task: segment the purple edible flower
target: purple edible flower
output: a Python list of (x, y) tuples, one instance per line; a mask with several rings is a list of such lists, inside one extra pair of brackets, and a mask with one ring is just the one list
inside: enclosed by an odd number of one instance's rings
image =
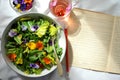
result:
[(26, 31), (27, 30), (27, 26), (22, 25), (22, 27), (21, 25), (22, 31)]
[(31, 27), (31, 31), (36, 31), (38, 28), (38, 26), (36, 25)]
[(23, 43), (26, 44), (27, 43), (27, 39), (25, 39), (27, 38), (23, 39)]
[(20, 10), (25, 11), (27, 6), (25, 5), (27, 4), (22, 4), (21, 3)]
[(24, 4), (24, 0), (22, 0), (21, 4)]
[(17, 35), (17, 30), (15, 29), (11, 29), (9, 33), (7, 34), (11, 37), (15, 37), (13, 36)]
[(18, 0), (13, 0), (13, 4), (16, 5), (18, 4)]
[(21, 3), (20, 4), (24, 2), (24, 0), (16, 0), (19, 2), (17, 3)]
[(49, 45), (52, 46), (52, 40), (49, 40)]
[(30, 63), (30, 67), (35, 68), (37, 68), (38, 70), (39, 66), (39, 65), (34, 63)]

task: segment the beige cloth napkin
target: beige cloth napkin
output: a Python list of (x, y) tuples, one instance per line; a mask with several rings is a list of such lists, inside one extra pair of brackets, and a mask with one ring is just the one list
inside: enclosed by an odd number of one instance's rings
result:
[[(68, 39), (69, 41), (69, 52), (71, 63), (69, 63), (73, 66), (82, 68), (94, 70), (107, 72), (116, 73), (120, 73), (120, 22), (120, 18), (118, 17), (113, 16), (105, 14), (94, 12), (89, 11), (80, 9), (74, 9), (72, 13), (71, 14), (70, 18), (72, 18), (75, 20), (70, 19), (68, 23), (73, 26), (68, 27), (69, 33)], [(80, 25), (75, 25), (78, 24)]]

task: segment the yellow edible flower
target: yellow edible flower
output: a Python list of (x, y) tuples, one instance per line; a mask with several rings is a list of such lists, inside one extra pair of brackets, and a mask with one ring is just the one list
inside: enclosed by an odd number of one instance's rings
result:
[(36, 44), (34, 42), (30, 42), (26, 44), (31, 50), (34, 50), (36, 48)]
[(20, 4), (17, 4), (16, 7), (18, 10), (20, 8)]
[(22, 58), (18, 58), (16, 62), (16, 64), (23, 64), (23, 59)]

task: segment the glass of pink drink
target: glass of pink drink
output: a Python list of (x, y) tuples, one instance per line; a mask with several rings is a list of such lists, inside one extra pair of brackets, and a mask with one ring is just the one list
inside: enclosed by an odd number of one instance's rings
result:
[[(67, 28), (69, 31), (69, 32), (73, 32), (72, 33), (77, 31), (75, 30), (79, 30), (77, 29), (80, 24), (80, 23), (77, 19), (77, 18), (72, 11), (73, 8), (77, 5), (79, 5), (77, 4), (81, 1), (79, 0), (50, 0), (49, 5), (49, 9), (53, 16), (55, 16), (56, 20), (63, 26), (63, 29)], [(74, 26), (76, 27), (73, 27)]]
[(71, 0), (50, 0), (49, 7), (49, 8), (51, 12), (54, 16), (59, 18), (63, 18), (69, 15), (70, 11), (71, 13), (72, 5)]

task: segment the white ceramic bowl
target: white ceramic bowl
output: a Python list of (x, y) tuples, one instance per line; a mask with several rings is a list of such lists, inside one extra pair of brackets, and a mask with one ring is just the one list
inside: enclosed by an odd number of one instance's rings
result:
[[(8, 65), (11, 69), (12, 67), (12, 70), (21, 75), (28, 77), (39, 77), (44, 76), (50, 73), (56, 69), (58, 67), (56, 65), (54, 66), (49, 70), (46, 69), (42, 71), (42, 73), (38, 75), (32, 74), (28, 75), (30, 74), (26, 74), (20, 70), (10, 61), (6, 55), (6, 50), (5, 46), (7, 41), (8, 41), (6, 37), (7, 37), (8, 33), (8, 32), (11, 28), (11, 27), (15, 22), (20, 20), (22, 18), (30, 17), (35, 18), (39, 18), (40, 17), (49, 21), (50, 22), (52, 22), (58, 25), (60, 25), (58, 23), (51, 18), (45, 15), (37, 13), (28, 13), (30, 14), (25, 14), (18, 17), (11, 21), (8, 25), (4, 31), (2, 36), (1, 47), (3, 57), (5, 61)], [(61, 56), (60, 61), (62, 61), (65, 55), (66, 45), (66, 41), (63, 29), (61, 32), (61, 35), (59, 39), (59, 45), (63, 50), (63, 52)]]

